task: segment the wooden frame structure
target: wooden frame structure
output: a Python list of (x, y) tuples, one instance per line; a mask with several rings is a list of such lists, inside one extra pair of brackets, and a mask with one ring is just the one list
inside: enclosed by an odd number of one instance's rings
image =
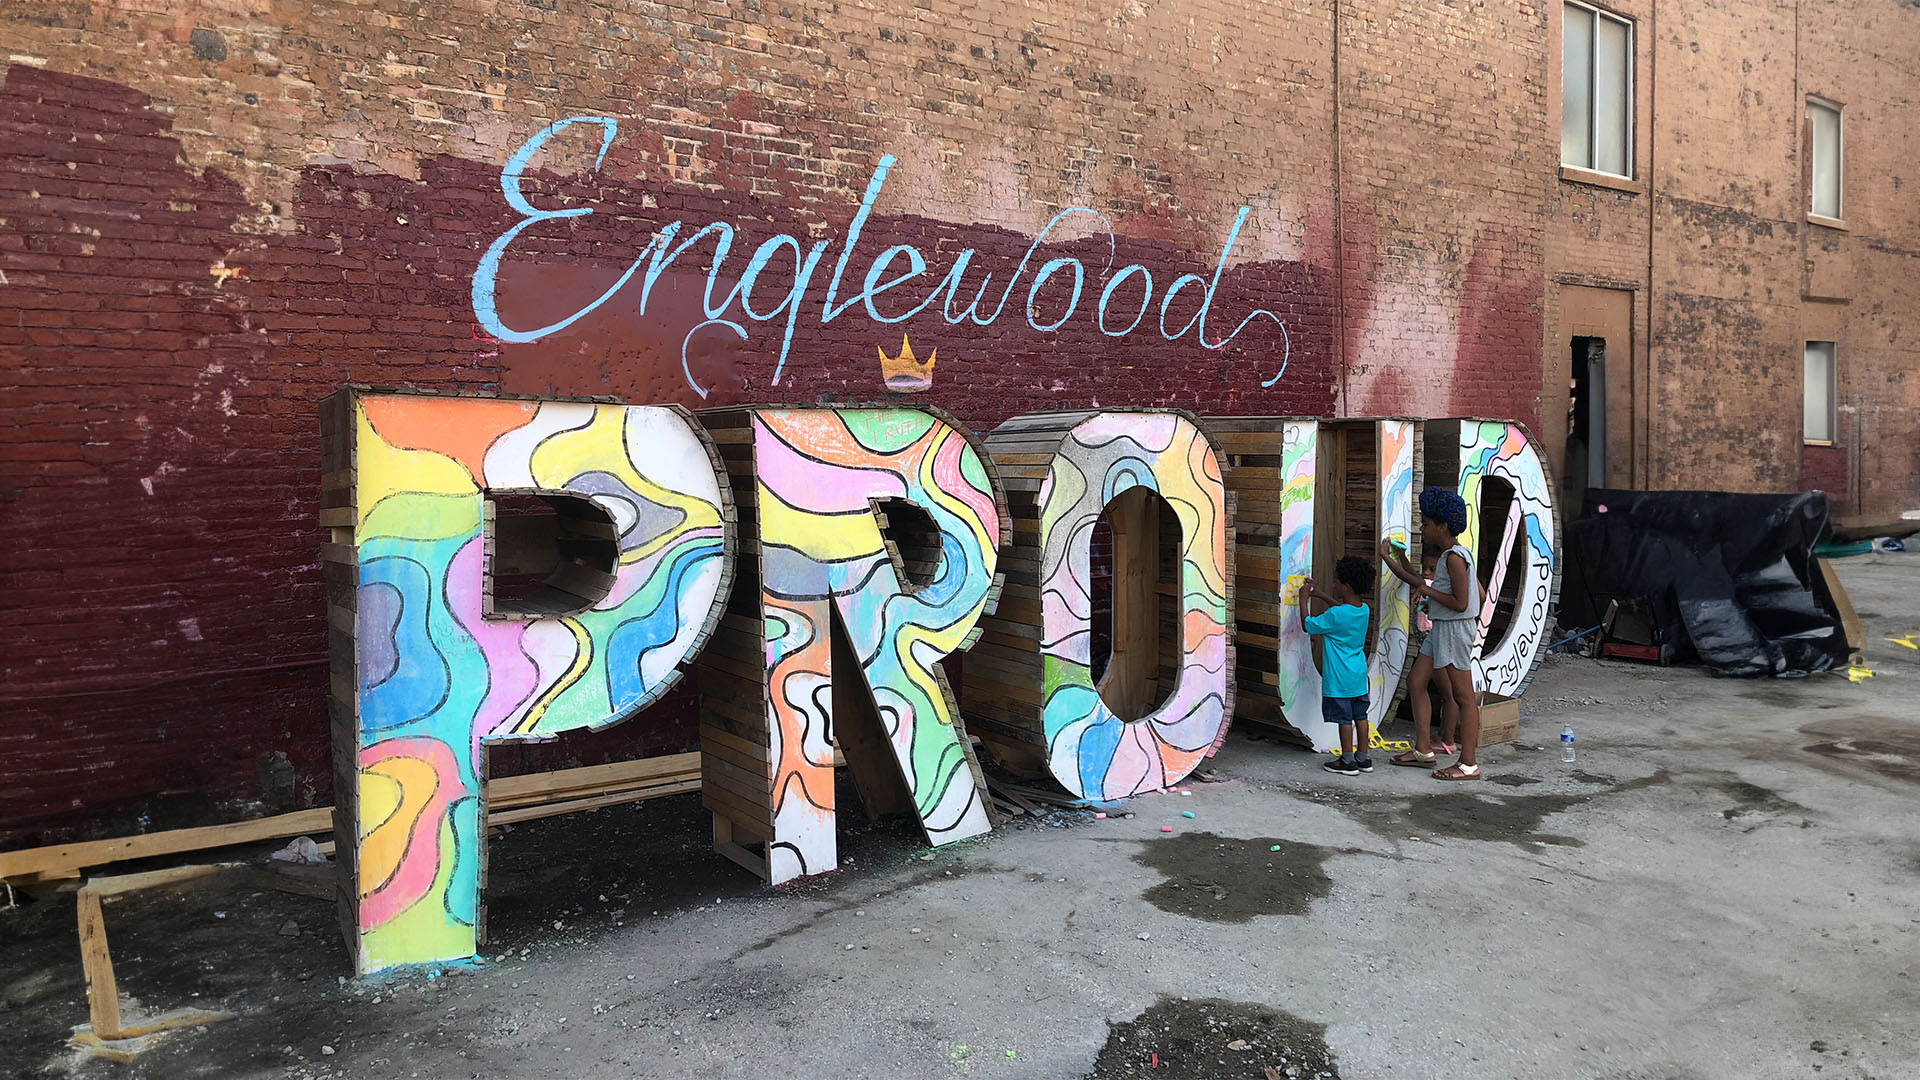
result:
[(134, 1041), (163, 1032), (232, 1019), (234, 1014), (188, 1008), (130, 1021), (123, 1014), (105, 926), (103, 900), (147, 889), (178, 884), (219, 873), (233, 864), (193, 865), (119, 876), (98, 878), (89, 881), (77, 891), (78, 931), (91, 1023), (75, 1032), (73, 1043), (90, 1054), (129, 1064), (144, 1046)]

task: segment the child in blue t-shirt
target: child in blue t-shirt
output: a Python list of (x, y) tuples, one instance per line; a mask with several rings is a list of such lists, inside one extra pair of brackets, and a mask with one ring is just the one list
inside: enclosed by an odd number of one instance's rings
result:
[[(1298, 607), (1303, 631), (1322, 638), (1323, 718), (1339, 726), (1341, 757), (1325, 762), (1324, 769), (1344, 775), (1357, 775), (1374, 769), (1369, 754), (1370, 737), (1366, 638), (1371, 612), (1363, 598), (1374, 590), (1375, 572), (1371, 562), (1356, 556), (1345, 556), (1336, 563), (1336, 582), (1329, 596), (1318, 592), (1310, 578), (1303, 583)], [(1307, 614), (1311, 600), (1331, 603), (1320, 615)]]

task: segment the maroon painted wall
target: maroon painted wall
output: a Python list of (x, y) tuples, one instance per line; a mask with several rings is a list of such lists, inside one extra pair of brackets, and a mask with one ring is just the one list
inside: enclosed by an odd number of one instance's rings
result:
[[(1224, 273), (1212, 313), (1272, 309), (1288, 322), (1286, 339), (1263, 319), (1218, 353), (1140, 333), (1116, 341), (1083, 317), (1043, 335), (1019, 318), (1024, 282), (994, 326), (949, 326), (936, 307), (895, 328), (850, 314), (822, 327), (810, 311), (775, 388), (778, 325), (754, 326), (754, 341), (696, 351), (690, 370), (710, 387), (704, 400), (688, 385), (677, 354), (707, 275), (670, 271), (644, 319), (613, 305), (538, 343), (501, 344), (476, 327), (468, 289), (483, 247), (515, 220), (499, 196), (499, 165), (439, 158), (416, 181), (316, 166), (300, 177), (291, 232), (233, 245), (243, 195), (221, 175), (184, 170), (166, 122), (140, 94), (97, 81), (15, 65), (0, 92), (0, 139), (10, 148), (0, 190), (7, 318), (0, 326), (6, 368), (0, 459), (8, 463), (0, 537), (14, 637), (5, 657), (0, 843), (28, 843), (71, 834), (156, 828), (327, 803), (324, 632), (313, 503), (319, 487), (317, 401), (344, 383), (676, 401), (694, 408), (748, 401), (903, 401), (941, 406), (981, 432), (1017, 412), (1109, 405), (1167, 405), (1211, 413), (1330, 414), (1333, 403), (1331, 290), (1325, 273), (1298, 262), (1243, 263)], [(583, 187), (575, 176), (565, 188), (604, 208), (605, 229), (584, 229), (506, 265), (499, 308), (508, 325), (538, 325), (598, 294), (667, 219), (741, 221), (743, 247), (776, 231), (808, 232), (775, 201), (655, 185)], [(499, 772), (691, 747), (692, 689), (618, 729), (541, 748), (495, 750)], [(995, 226), (957, 227), (921, 217), (870, 217), (849, 279), (891, 244), (976, 249), (974, 266), (1003, 280), (1033, 239)], [(921, 357), (939, 348), (931, 390), (909, 397), (885, 391), (877, 348), (895, 354), (905, 333)], [(1161, 282), (1214, 267), (1170, 242), (1120, 238), (1117, 265), (1140, 262)], [(1104, 262), (1104, 239), (1045, 246), (1032, 263), (1064, 254)], [(1175, 328), (1198, 309), (1199, 288), (1169, 318)], [(1064, 277), (1038, 303), (1066, 303)], [(842, 236), (853, 204), (832, 215)], [(1286, 377), (1261, 388), (1285, 356)], [(789, 283), (767, 273), (769, 296)]]
[[(994, 1), (965, 36), (925, 12), (662, 9), (663, 19), (615, 27), (555, 11), (525, 38), (435, 0), (360, 27), (298, 14), (270, 20), (190, 1), (163, 13), (84, 7), (0, 13), (12, 50), (0, 65), (0, 580), (10, 634), (0, 665), (0, 847), (211, 821), (329, 803), (324, 619), (317, 560), (318, 400), (344, 383), (672, 401), (688, 405), (889, 400), (941, 406), (981, 432), (1013, 413), (1099, 406), (1175, 406), (1207, 415), (1490, 414), (1533, 420), (1538, 407), (1544, 173), (1546, 25), (1542, 11), (1436, 12), (1407, 0), (1368, 0), (1370, 38), (1339, 31), (1325, 5), (1218, 4), (1216, 33), (1195, 38), (1183, 14), (1063, 2), (1042, 22), (1021, 5)], [(711, 242), (690, 249), (662, 277), (641, 315), (634, 285), (565, 330), (533, 342), (498, 341), (477, 323), (470, 286), (485, 249), (518, 219), (501, 192), (501, 169), (514, 149), (555, 118), (595, 112), (623, 118), (601, 162), (587, 125), (559, 135), (526, 171), (532, 205), (592, 207), (594, 214), (535, 226), (510, 246), (500, 274), (499, 313), (516, 329), (566, 316), (618, 277), (666, 222), (733, 222), (739, 235), (716, 276), (724, 292), (759, 242), (777, 233), (829, 242), (776, 386), (779, 324), (696, 333)], [(1099, 210), (1112, 234), (1080, 216), (1038, 249), (999, 319), (954, 325), (934, 307), (896, 326), (854, 310), (824, 323), (823, 291), (869, 179), (886, 154), (900, 157), (847, 265), (841, 300), (891, 244), (913, 244), (929, 273), (876, 303), (914, 302), (970, 248), (962, 295), (1013, 272), (1049, 215), (1073, 205)], [(610, 732), (494, 753), (496, 772), (685, 749), (697, 699), (692, 688)], [(1256, 308), (1271, 311), (1217, 351), (1157, 330), (1158, 295), (1180, 274), (1199, 275), (1168, 314), (1174, 330), (1196, 313), (1240, 208), (1250, 210), (1207, 309), (1214, 343)], [(1137, 333), (1109, 337), (1093, 318), (1106, 273), (1135, 262), (1154, 275), (1156, 301)], [(938, 361), (926, 393), (890, 396), (880, 366), (906, 336)], [(1068, 274), (1025, 300), (1040, 263), (1073, 256), (1085, 264), (1085, 296), (1058, 330), (1040, 331), (1069, 300)], [(1438, 50), (1434, 20), (1485, 39), (1469, 56)], [(776, 258), (754, 294), (763, 309), (792, 275), (792, 256)], [(1414, 63), (1425, 81), (1379, 79)]]

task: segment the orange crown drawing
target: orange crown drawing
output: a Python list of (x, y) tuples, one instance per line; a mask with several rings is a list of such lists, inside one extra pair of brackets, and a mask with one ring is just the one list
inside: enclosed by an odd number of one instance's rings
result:
[(882, 348), (877, 346), (884, 381), (888, 390), (900, 393), (917, 393), (931, 388), (933, 370), (937, 357), (937, 346), (922, 362), (915, 356), (909, 338), (904, 334), (900, 352), (897, 357), (889, 357)]

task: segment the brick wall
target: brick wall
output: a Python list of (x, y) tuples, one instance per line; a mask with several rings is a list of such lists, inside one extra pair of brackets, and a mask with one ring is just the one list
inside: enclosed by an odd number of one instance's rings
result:
[[(1784, 491), (1816, 486), (1830, 492), (1836, 514), (1882, 520), (1920, 505), (1920, 347), (1902, 327), (1920, 307), (1920, 205), (1911, 195), (1920, 128), (1914, 121), (1920, 53), (1920, 8), (1900, 0), (1866, 0), (1814, 7), (1785, 0), (1737, 5), (1609, 0), (1604, 7), (1635, 22), (1635, 174), (1623, 190), (1562, 178), (1549, 196), (1547, 320), (1542, 374), (1543, 432), (1557, 462), (1563, 445), (1568, 335), (1558, 306), (1561, 286), (1627, 289), (1634, 297), (1632, 430), (1610, 433), (1609, 458), (1629, 439), (1631, 483), (1655, 488)], [(1812, 93), (1845, 105), (1845, 230), (1809, 222), (1803, 102)], [(1838, 440), (1832, 448), (1801, 445), (1802, 352), (1805, 340), (1833, 340), (1838, 354)], [(1550, 79), (1558, 84), (1560, 45), (1556, 14)]]
[[(192, 823), (329, 802), (317, 543), (317, 399), (344, 382), (622, 397), (689, 404), (884, 399), (879, 352), (940, 350), (926, 401), (983, 430), (1014, 412), (1098, 405), (1173, 405), (1205, 413), (1537, 416), (1546, 227), (1541, 198), (1552, 161), (1547, 8), (1355, 0), (1334, 5), (1208, 0), (1176, 5), (982, 2), (958, 12), (696, 2), (517, 9), (512, 19), (462, 3), (363, 3), (262, 14), (201, 0), (161, 13), (52, 2), (0, 11), (8, 46), (0, 80), (0, 551), (13, 633), (1, 663), (0, 845)], [(500, 193), (502, 163), (552, 120), (584, 113), (620, 119), (601, 161), (594, 128), (578, 124), (555, 137), (526, 172), (531, 203), (596, 211), (529, 230), (502, 263), (499, 314), (513, 328), (552, 322), (603, 291), (668, 221), (733, 223), (739, 235), (716, 277), (724, 291), (756, 245), (777, 233), (841, 243), (882, 154), (897, 158), (865, 223), (848, 281), (891, 244), (912, 244), (930, 263), (916, 296), (970, 248), (974, 273), (1005, 281), (1051, 217), (1072, 206), (1104, 213), (1113, 237), (1070, 216), (1033, 259), (1080, 258), (1090, 295), (1058, 331), (1035, 330), (1071, 300), (1065, 274), (1037, 293), (1029, 320), (1024, 283), (991, 325), (952, 324), (933, 307), (899, 325), (852, 313), (823, 323), (816, 288), (778, 375), (778, 323), (696, 333), (712, 246), (693, 248), (661, 278), (643, 315), (630, 289), (565, 330), (534, 342), (499, 341), (476, 325), (469, 285), (486, 245), (517, 220)], [(1248, 211), (1210, 306), (1215, 341), (1257, 307), (1274, 312), (1218, 351), (1148, 333), (1109, 337), (1089, 315), (1102, 270), (1137, 263), (1163, 288), (1184, 272), (1210, 279), (1240, 209)], [(604, 735), (494, 755), (506, 771), (684, 747), (696, 701), (689, 692)], [(776, 297), (794, 274), (775, 257), (756, 296)], [(1198, 309), (1198, 288), (1172, 310), (1175, 325)]]
[(1883, 519), (1901, 510), (1920, 509), (1920, 340), (1912, 331), (1920, 306), (1920, 84), (1920, 8), (1910, 3), (1860, 3), (1848, 18), (1800, 18), (1799, 91), (1842, 104), (1845, 148), (1843, 195), (1845, 231), (1805, 224), (1801, 269), (1805, 296), (1794, 346), (1807, 339), (1836, 342), (1838, 424), (1834, 448), (1804, 447), (1801, 485), (1829, 490), (1840, 513)]

